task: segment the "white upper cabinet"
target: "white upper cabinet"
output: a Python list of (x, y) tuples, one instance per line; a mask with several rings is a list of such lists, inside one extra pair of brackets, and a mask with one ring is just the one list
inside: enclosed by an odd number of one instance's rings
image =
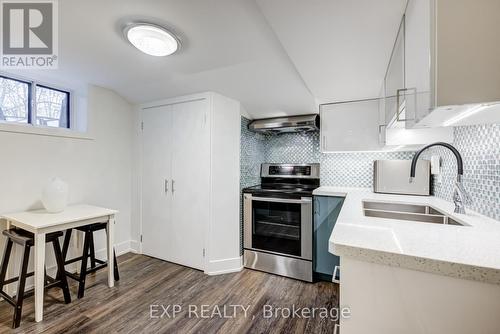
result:
[[(375, 151), (416, 149), (424, 145), (437, 141), (452, 142), (453, 138), (453, 128), (449, 127), (414, 129), (406, 129), (403, 122), (396, 121), (395, 115), (388, 114), (387, 101), (391, 102), (392, 100), (383, 98), (386, 90), (385, 85), (381, 86), (380, 98), (374, 99), (320, 105), (321, 127), (321, 140), (320, 144), (321, 152), (326, 153), (352, 151)], [(392, 126), (387, 126), (387, 117), (391, 118)], [(399, 117), (405, 117), (404, 110)]]
[[(500, 105), (495, 104), (500, 98), (500, 44), (498, 38), (500, 23), (498, 16), (500, 12), (500, 1), (490, 0), (409, 0), (403, 21), (404, 38), (404, 84), (399, 89), (400, 110), (404, 110), (406, 128), (419, 127), (431, 127), (461, 125), (494, 122), (500, 122)], [(393, 99), (393, 89), (385, 96), (389, 102)], [(398, 41), (393, 52), (398, 52)], [(392, 73), (389, 65), (388, 74)], [(386, 84), (391, 83), (386, 77)]]
[(378, 106), (379, 118), (378, 122), (379, 140), (379, 144), (383, 147), (386, 143), (386, 135), (385, 137), (386, 131), (386, 105), (384, 95), (385, 97), (385, 83), (383, 83), (380, 90), (378, 101)]
[(403, 16), (394, 45), (384, 81), (379, 103), (379, 111), (380, 143), (387, 149), (414, 149), (423, 145), (438, 141), (451, 142), (453, 138), (452, 128), (445, 128), (413, 129), (416, 109), (428, 110), (430, 106), (430, 50), (429, 38), (425, 39), (426, 34), (421, 33), (423, 29), (431, 30), (428, 25), (423, 27), (424, 19), (415, 20), (414, 16), (419, 18), (423, 15), (428, 17), (429, 8), (426, 9), (425, 4), (430, 5), (427, 0), (421, 1), (410, 1), (407, 12), (411, 13), (413, 17)]
[(406, 126), (411, 127), (420, 119), (431, 110), (431, 75), (432, 68), (431, 59), (431, 11), (432, 1), (426, 0), (409, 0), (407, 6), (404, 22), (405, 28), (405, 77), (404, 90), (405, 102)]
[(400, 25), (385, 77), (384, 81), (385, 99), (385, 117), (386, 125), (390, 126), (400, 119), (402, 119), (401, 110), (402, 101), (401, 100), (401, 93), (405, 86), (405, 43), (404, 36), (405, 29), (404, 18), (403, 18)]
[(327, 152), (352, 151), (371, 151), (380, 150), (383, 146), (380, 141), (379, 126), (379, 99), (366, 100), (342, 103), (326, 104), (320, 106), (321, 126), (321, 152)]

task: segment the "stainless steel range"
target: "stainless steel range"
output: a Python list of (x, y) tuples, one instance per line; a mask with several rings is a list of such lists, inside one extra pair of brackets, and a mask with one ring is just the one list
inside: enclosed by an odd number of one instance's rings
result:
[(261, 185), (255, 186), (243, 189), (244, 209), (244, 263), (245, 267), (311, 282), (313, 278), (312, 259), (313, 239), (313, 232), (312, 191), (320, 185), (319, 172), (319, 164), (261, 164)]

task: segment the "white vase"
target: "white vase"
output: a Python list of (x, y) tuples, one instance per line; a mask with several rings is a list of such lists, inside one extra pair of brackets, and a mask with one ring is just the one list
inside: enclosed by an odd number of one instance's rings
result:
[(66, 207), (68, 199), (68, 184), (63, 181), (59, 178), (55, 177), (56, 178), (51, 179), (49, 183), (45, 186), (42, 192), (42, 196), (41, 200), (43, 205), (48, 212), (53, 213), (58, 213), (63, 211)]

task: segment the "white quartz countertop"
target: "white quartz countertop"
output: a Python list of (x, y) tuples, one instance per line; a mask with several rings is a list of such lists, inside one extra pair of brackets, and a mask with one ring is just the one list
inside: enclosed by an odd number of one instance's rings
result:
[[(319, 187), (312, 193), (316, 196), (325, 196), (346, 197), (343, 206), (329, 241), (329, 251), (335, 255), (357, 257), (368, 261), (462, 278), (500, 284), (500, 222), (468, 210), (466, 215), (453, 214), (454, 204), (436, 197), (381, 194), (373, 193), (371, 189), (363, 188)], [(363, 200), (429, 205), (448, 215), (459, 222), (464, 223), (469, 226), (460, 226), (426, 223), (364, 216), (362, 206)]]

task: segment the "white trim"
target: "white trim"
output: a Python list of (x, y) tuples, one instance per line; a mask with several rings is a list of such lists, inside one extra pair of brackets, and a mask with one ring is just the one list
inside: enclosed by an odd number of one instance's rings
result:
[(214, 275), (218, 275), (237, 272), (241, 271), (243, 268), (243, 257), (241, 256), (239, 257), (220, 260), (211, 261), (207, 261), (207, 265), (205, 270), (205, 274), (212, 276)]
[[(117, 257), (124, 254), (131, 252), (133, 252), (133, 251), (131, 247), (132, 240), (128, 240), (123, 242), (117, 243), (115, 243), (114, 246), (116, 254)], [(103, 248), (95, 251), (96, 257), (100, 258), (105, 259), (107, 258), (106, 249), (107, 248)]]
[(142, 254), (141, 245), (142, 244), (138, 241), (136, 240), (130, 240), (130, 252), (137, 254)]
[(87, 133), (79, 132), (73, 129), (59, 128), (53, 127), (35, 126), (31, 124), (22, 124), (6, 122), (0, 122), (0, 132), (16, 133), (32, 135), (36, 135), (54, 137), (58, 137), (75, 139), (90, 140), (94, 140), (94, 138)]
[(214, 101), (213, 94), (207, 93), (207, 100), (208, 110), (207, 110), (209, 121), (208, 127), (209, 135), (209, 142), (208, 146), (210, 151), (209, 160), (209, 190), (208, 224), (205, 224), (203, 228), (204, 232), (204, 260), (203, 258), (204, 266), (204, 270), (206, 274), (209, 270), (210, 266), (210, 255), (212, 247), (211, 248), (210, 238), (213, 225), (213, 169), (212, 171), (213, 163), (213, 152), (212, 148), (213, 136), (214, 114)]
[(143, 243), (142, 239), (143, 233), (143, 206), (144, 208), (143, 201), (143, 143), (144, 137), (143, 130), (143, 116), (142, 112), (143, 108), (140, 104), (137, 107), (137, 112), (136, 116), (138, 121), (139, 128), (135, 130), (139, 132), (137, 145), (138, 149), (138, 172), (137, 179), (138, 185), (137, 189), (138, 189), (139, 210), (138, 214), (139, 228), (139, 235), (137, 236), (139, 240), (139, 253), (144, 255), (143, 248)]
[(139, 210), (138, 214), (139, 226), (139, 235), (137, 236), (139, 239), (139, 250), (140, 254), (144, 254), (143, 249), (143, 242), (142, 238), (143, 234), (143, 215), (144, 211), (143, 198), (143, 168), (144, 170), (143, 161), (143, 146), (144, 136), (142, 107), (138, 105), (137, 112), (137, 118), (140, 129), (136, 129), (139, 133), (137, 146), (138, 148), (138, 171), (137, 180), (138, 184), (137, 188), (138, 190)]

